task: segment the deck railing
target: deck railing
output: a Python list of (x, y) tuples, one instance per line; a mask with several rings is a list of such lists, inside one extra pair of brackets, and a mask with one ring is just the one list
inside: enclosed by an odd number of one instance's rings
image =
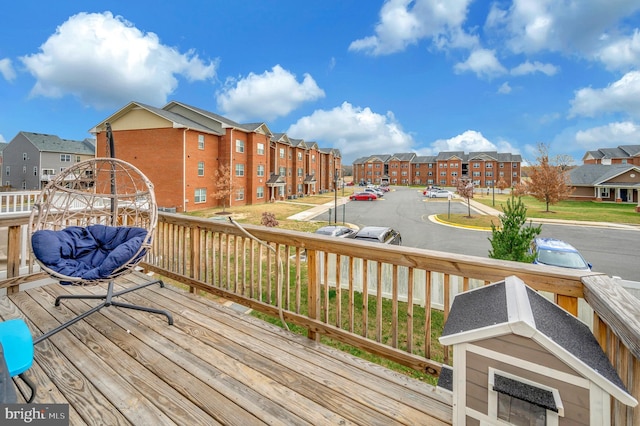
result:
[[(544, 269), (534, 265), (406, 247), (381, 245), (280, 229), (246, 225), (239, 227), (228, 221), (196, 218), (183, 215), (160, 213), (153, 249), (142, 264), (146, 269), (186, 285), (193, 291), (202, 291), (219, 296), (276, 318), (281, 317), (290, 325), (304, 327), (309, 338), (316, 340), (324, 337), (429, 374), (438, 375), (442, 365), (451, 361), (449, 348), (439, 345), (437, 332), (447, 317), (452, 299), (456, 293), (516, 275), (532, 288), (542, 292), (572, 314), (578, 315), (581, 303), (587, 305), (594, 311), (590, 325), (597, 339), (630, 392), (636, 399), (640, 399), (640, 301), (630, 295), (612, 278), (598, 273), (570, 271), (558, 268)], [(21, 283), (39, 276), (25, 245), (27, 216), (0, 219), (0, 229), (7, 233), (6, 279), (0, 283), (0, 288), (16, 291)], [(615, 424), (639, 424), (640, 411), (615, 403)]]

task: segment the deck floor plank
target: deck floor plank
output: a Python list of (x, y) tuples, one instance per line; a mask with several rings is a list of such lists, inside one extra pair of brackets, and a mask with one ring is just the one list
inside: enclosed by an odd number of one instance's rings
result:
[[(155, 424), (304, 425), (363, 424), (370, 425), (417, 424), (432, 425), (451, 424), (451, 403), (431, 386), (297, 335), (210, 300), (168, 285), (163, 288), (156, 285), (119, 297), (126, 302), (170, 310), (176, 323), (169, 327), (164, 316), (136, 310), (107, 307), (36, 345), (35, 363), (29, 373), (39, 384), (35, 403), (70, 403), (70, 424), (94, 424), (99, 419), (109, 424)], [(59, 307), (52, 306), (56, 296), (63, 294), (95, 294), (105, 291), (99, 287), (80, 287), (52, 284), (0, 298), (0, 318), (23, 317), (36, 336), (98, 303), (94, 300), (64, 299)], [(132, 274), (117, 283), (126, 287), (150, 279), (142, 274)]]

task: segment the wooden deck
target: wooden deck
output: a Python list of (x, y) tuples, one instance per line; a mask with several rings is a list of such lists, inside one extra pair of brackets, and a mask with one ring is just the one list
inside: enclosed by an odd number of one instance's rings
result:
[[(35, 364), (27, 373), (39, 385), (35, 403), (69, 403), (70, 424), (199, 425), (247, 425), (262, 424), (285, 425), (344, 425), (348, 424), (379, 425), (403, 424), (410, 425), (452, 424), (452, 402), (431, 386), (296, 335), (211, 300), (168, 286), (164, 288), (155, 285), (121, 297), (127, 302), (152, 306), (171, 311), (176, 323), (170, 327), (164, 316), (113, 307), (105, 308), (35, 346)], [(95, 301), (64, 300), (59, 308), (52, 304), (59, 294), (100, 293), (102, 288), (62, 286), (54, 283), (0, 298), (0, 316), (4, 319), (24, 317), (35, 337), (88, 308)], [(149, 278), (139, 273), (117, 283), (125, 287)]]

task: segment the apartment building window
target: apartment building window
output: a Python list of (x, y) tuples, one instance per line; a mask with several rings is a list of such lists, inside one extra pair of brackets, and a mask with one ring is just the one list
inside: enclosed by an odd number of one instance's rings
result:
[(369, 169), (373, 168), (373, 164), (369, 163), (368, 165), (367, 163), (367, 168), (369, 168)]
[(493, 172), (491, 172), (487, 171), (486, 173), (485, 171), (485, 176), (488, 177), (493, 177)]
[(298, 151), (297, 156), (298, 161), (302, 161), (303, 157), (302, 153), (300, 151), (299, 153)]
[(512, 176), (513, 174), (513, 177), (517, 177), (518, 176), (517, 172), (513, 172)]
[(21, 188), (22, 190), (26, 190), (27, 189), (26, 185), (26, 181), (23, 180), (22, 183)]
[(476, 162), (473, 163), (473, 168), (480, 168), (480, 163)]
[(235, 167), (235, 176), (240, 177), (244, 176), (244, 164), (236, 164)]
[(440, 171), (440, 176), (446, 176), (447, 175), (446, 171), (442, 171), (441, 173)]
[(454, 171), (455, 172), (451, 172), (451, 176), (453, 177), (457, 177), (458, 176), (458, 172)]
[(241, 140), (236, 140), (236, 152), (240, 153), (244, 153), (245, 151), (245, 142)]
[(285, 158), (285, 150), (284, 148), (280, 148), (279, 151), (279, 157), (283, 159)]
[(264, 187), (261, 186), (257, 188), (257, 190), (256, 195), (258, 199), (260, 199), (264, 198)]
[(206, 188), (198, 188), (196, 189), (195, 190), (194, 199), (195, 203), (202, 203), (206, 202)]
[(235, 200), (237, 201), (244, 200), (244, 188), (239, 188), (236, 192)]
[(257, 168), (257, 176), (261, 177), (264, 176), (265, 172), (265, 166), (263, 165), (258, 165)]
[(493, 168), (493, 163), (488, 162), (488, 163), (485, 164), (485, 167), (488, 168)]
[(472, 174), (473, 177), (479, 177), (481, 176), (481, 172), (477, 171), (474, 171)]
[(499, 168), (504, 168), (504, 163), (499, 163)]
[(290, 178), (292, 175), (292, 170), (291, 168), (287, 168), (287, 174)]
[(26, 161), (28, 157), (27, 158), (27, 153), (25, 153), (27, 152), (23, 153), (23, 161)]
[(456, 162), (452, 163), (451, 162), (449, 166), (452, 168), (456, 168), (458, 167), (458, 163)]
[(53, 169), (42, 169), (42, 175), (44, 176), (51, 175), (55, 175), (55, 170)]
[(283, 177), (287, 176), (286, 175), (286, 168), (284, 167), (280, 167), (279, 170), (279, 175)]
[(204, 150), (205, 146), (205, 139), (204, 135), (200, 134), (198, 136), (198, 149), (203, 150)]
[(302, 184), (298, 184), (297, 187), (297, 193), (301, 194), (302, 192), (303, 194), (303, 186)]
[(415, 176), (420, 176), (420, 171), (416, 171)]
[(60, 161), (63, 162), (71, 162), (71, 155), (69, 154), (60, 154)]
[(500, 177), (504, 177), (504, 172), (502, 171), (500, 171), (499, 174)]
[(447, 184), (447, 183), (446, 179), (441, 179), (440, 181), (440, 185), (444, 185), (443, 186)]
[(512, 164), (513, 168), (517, 168), (518, 167), (518, 163), (514, 163)]
[(433, 172), (431, 171), (429, 171), (428, 174), (428, 176), (433, 176)]
[(315, 162), (315, 154), (312, 154), (311, 157), (312, 162)]
[(397, 171), (392, 171), (391, 175), (392, 173), (392, 176), (397, 176)]
[(202, 161), (198, 162), (198, 168), (197, 170), (198, 176), (204, 176), (204, 163), (205, 162)]
[(485, 186), (492, 186), (494, 185), (494, 181), (492, 180), (486, 180), (485, 182)]
[(23, 174), (26, 174), (27, 170), (26, 164), (24, 167), (23, 165)]
[(257, 143), (257, 154), (260, 155), (264, 155), (265, 151), (265, 147), (263, 143)]
[(297, 171), (297, 175), (298, 177), (302, 177), (303, 175), (303, 168), (298, 168)]
[(289, 149), (288, 154), (288, 159), (291, 160), (292, 158), (292, 149)]
[(81, 161), (81, 157), (78, 155), (77, 155), (75, 160), (76, 162), (80, 162)]
[(5, 172), (7, 177), (8, 176), (10, 175), (10, 166), (6, 166)]
[(379, 163), (376, 163), (375, 167), (379, 169), (381, 166)]
[(34, 176), (37, 176), (38, 174), (38, 170), (37, 166), (34, 166), (33, 170)]
[(402, 171), (401, 174), (403, 176), (407, 176), (407, 172), (406, 171)]
[(427, 182), (427, 184), (433, 185), (434, 184), (434, 180), (432, 179), (428, 179)]
[(429, 163), (428, 166), (428, 168), (433, 168), (433, 163)]

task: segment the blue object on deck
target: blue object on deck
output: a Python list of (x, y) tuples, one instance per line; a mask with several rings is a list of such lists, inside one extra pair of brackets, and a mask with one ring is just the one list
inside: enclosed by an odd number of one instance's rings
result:
[(11, 377), (19, 376), (28, 386), (31, 390), (31, 395), (28, 399), (23, 393), (23, 396), (28, 403), (32, 402), (35, 396), (35, 385), (23, 374), (33, 365), (34, 349), (34, 345), (30, 330), (24, 320), (20, 319), (12, 319), (0, 323), (0, 343), (2, 344), (3, 352), (8, 372)]

